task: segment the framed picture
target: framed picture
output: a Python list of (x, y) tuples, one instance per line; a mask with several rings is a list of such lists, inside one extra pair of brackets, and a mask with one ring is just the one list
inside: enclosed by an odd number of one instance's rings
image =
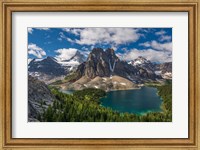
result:
[(13, 0), (13, 1), (1, 1), (1, 34), (1, 77), (1, 127), (2, 135), (0, 140), (2, 149), (44, 149), (48, 148), (57, 149), (92, 149), (96, 148), (103, 149), (164, 149), (168, 148), (173, 149), (199, 149), (199, 124), (198, 120), (199, 114), (199, 67), (199, 4), (199, 0), (183, 1), (173, 0), (169, 2), (152, 0), (138, 2), (133, 0), (101, 2), (90, 1), (48, 0), (44, 2), (34, 1)]

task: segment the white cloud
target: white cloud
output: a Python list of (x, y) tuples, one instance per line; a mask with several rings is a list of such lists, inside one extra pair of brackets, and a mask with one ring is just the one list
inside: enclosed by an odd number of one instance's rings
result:
[(80, 36), (80, 31), (81, 33), (82, 29), (71, 29), (71, 33), (78, 36), (79, 34)]
[(62, 28), (63, 31), (73, 34), (77, 36), (81, 34), (80, 33), (82, 30), (83, 29), (75, 28)]
[(46, 28), (45, 27), (41, 28), (28, 28), (28, 33), (32, 34), (34, 30), (32, 29), (43, 30), (50, 30), (50, 28)]
[(159, 39), (159, 41), (162, 41), (160, 42), (165, 41), (170, 41), (171, 40), (171, 36), (165, 34), (167, 33), (167, 32), (163, 30), (158, 31), (160, 32), (155, 32), (155, 35), (160, 36)]
[(141, 35), (139, 33), (138, 34), (136, 29), (128, 28), (87, 28), (83, 29), (79, 29), (78, 31), (75, 32), (79, 33), (80, 37), (80, 40), (77, 40), (76, 38), (76, 43), (77, 43), (81, 45), (87, 45), (104, 44), (112, 44), (117, 46), (117, 45), (121, 44), (125, 44), (130, 42), (134, 42), (138, 40)]
[(50, 28), (42, 27), (38, 27), (40, 28), (36, 28), (34, 29), (43, 30), (50, 30)]
[(138, 45), (146, 47), (151, 47), (156, 50), (163, 51), (172, 51), (172, 42), (162, 43), (157, 42), (157, 41), (154, 40), (150, 42), (141, 43)]
[(144, 43), (140, 43), (139, 46), (150, 47), (151, 46), (150, 42), (146, 42)]
[(59, 34), (61, 39), (66, 39), (66, 37), (63, 32), (60, 32)]
[(171, 41), (171, 36), (166, 35), (162, 35), (161, 37), (160, 35), (159, 41), (162, 41), (160, 42), (165, 41)]
[(37, 58), (41, 58), (46, 55), (46, 53), (43, 49), (39, 47), (35, 44), (32, 43), (28, 45), (28, 54), (30, 54), (36, 56)]
[(28, 33), (32, 34), (33, 30), (32, 28), (28, 28)]
[(116, 53), (116, 55), (119, 59), (124, 60), (124, 57), (125, 55), (121, 53)]
[(71, 43), (75, 43), (73, 42), (75, 41), (70, 38), (66, 38), (67, 41)]
[(157, 50), (168, 51), (172, 51), (172, 43), (171, 42), (165, 43), (159, 43), (155, 41), (152, 41), (151, 43), (151, 47)]
[(167, 33), (163, 30), (160, 31), (156, 32), (155, 31), (155, 35), (163, 35)]
[(140, 56), (141, 56), (153, 62), (158, 62), (162, 63), (164, 62), (168, 62), (172, 61), (171, 54), (170, 52), (166, 51), (157, 51), (153, 49), (145, 49), (143, 50), (133, 49), (128, 52), (129, 53), (124, 54), (123, 59), (127, 61), (133, 60), (139, 57)]
[(65, 36), (63, 32), (61, 32), (59, 33), (60, 37), (56, 39), (60, 40), (58, 41), (62, 41), (62, 39), (64, 39), (71, 43), (72, 43), (76, 42), (70, 38), (66, 36)]
[(66, 32), (70, 32), (70, 28), (62, 28), (62, 30)]
[(72, 48), (70, 48), (66, 49), (68, 48), (65, 48), (61, 49), (55, 50), (56, 53), (58, 53), (58, 56), (57, 54), (55, 58), (60, 61), (67, 60), (68, 60), (74, 56), (76, 54), (77, 50), (78, 49)]
[(83, 46), (82, 49), (84, 51), (89, 51), (88, 47)]

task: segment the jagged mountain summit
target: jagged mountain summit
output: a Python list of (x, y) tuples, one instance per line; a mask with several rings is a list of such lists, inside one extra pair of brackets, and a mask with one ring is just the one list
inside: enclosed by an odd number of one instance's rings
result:
[(78, 66), (77, 73), (81, 76), (85, 76), (91, 78), (95, 78), (96, 76), (105, 77), (109, 77), (112, 75), (117, 75), (125, 78), (132, 77), (137, 76), (135, 75), (139, 74), (138, 70), (133, 66), (124, 61), (121, 61), (116, 55), (113, 49), (110, 49), (110, 48), (104, 51), (103, 49), (99, 48), (94, 48), (89, 55), (87, 61)]
[(43, 59), (33, 59), (29, 62), (28, 67), (29, 75), (36, 77), (40, 80), (45, 82), (48, 83), (54, 82), (56, 80), (62, 79), (71, 71), (72, 71), (77, 68), (78, 65), (82, 63), (85, 59), (85, 57), (78, 51), (77, 51), (74, 56), (67, 60), (60, 60), (49, 56)]
[(76, 51), (76, 53), (70, 58), (65, 60), (61, 60), (58, 58), (56, 58), (57, 62), (63, 66), (69, 71), (74, 70), (72, 69), (77, 69), (75, 68), (86, 60), (85, 56), (78, 51)]
[(145, 58), (141, 56), (139, 56), (139, 57), (129, 62), (128, 63), (136, 67), (140, 67), (145, 69), (149, 71), (154, 71), (155, 69), (156, 64), (152, 63), (150, 60), (148, 60)]
[(150, 64), (151, 62), (145, 58), (141, 56), (139, 56), (139, 57), (129, 62), (129, 64), (132, 64), (134, 66), (145, 64)]
[[(160, 78), (160, 76), (158, 76), (153, 72), (155, 71), (149, 71), (143, 68), (129, 64), (125, 61), (120, 60), (116, 55), (114, 50), (110, 48), (109, 48), (104, 51), (103, 49), (99, 48), (94, 48), (90, 53), (88, 56), (87, 60), (83, 63), (79, 65), (77, 69), (72, 76), (71, 81), (74, 83), (69, 87), (76, 89), (80, 89), (86, 87), (102, 87), (103, 85), (103, 89), (110, 90), (118, 88), (119, 89), (123, 89), (129, 87), (126, 85), (130, 85), (132, 86), (128, 88), (136, 88), (135, 84), (142, 83), (147, 80), (156, 80), (156, 78)], [(112, 79), (113, 76), (115, 80)]]

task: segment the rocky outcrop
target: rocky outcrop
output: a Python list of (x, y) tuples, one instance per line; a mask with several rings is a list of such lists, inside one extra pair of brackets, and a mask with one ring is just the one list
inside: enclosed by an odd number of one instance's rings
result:
[(63, 90), (68, 90), (72, 89), (75, 90), (79, 90), (87, 88), (93, 88), (102, 89), (106, 91), (117, 90), (121, 90), (134, 89), (138, 88), (138, 86), (129, 80), (119, 76), (114, 75), (116, 76), (106, 77), (102, 77), (96, 76), (96, 77), (92, 79), (88, 77), (84, 76), (80, 78), (80, 79), (73, 83), (68, 83), (64, 86), (63, 84)]
[(29, 121), (36, 121), (39, 115), (39, 114), (43, 113), (43, 112), (48, 106), (52, 104), (53, 100), (55, 99), (53, 95), (45, 83), (38, 80), (38, 79), (31, 76), (28, 76), (28, 117)]

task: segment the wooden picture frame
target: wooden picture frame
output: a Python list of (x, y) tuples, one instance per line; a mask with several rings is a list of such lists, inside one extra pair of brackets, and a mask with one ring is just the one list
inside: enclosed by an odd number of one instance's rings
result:
[[(1, 64), (0, 71), (1, 76), (0, 81), (1, 85), (0, 110), (1, 110), (0, 115), (1, 120), (0, 129), (1, 134), (0, 139), (1, 144), (0, 149), (48, 149), (46, 148), (55, 149), (92, 149), (96, 148), (101, 149), (120, 149), (124, 148), (129, 149), (166, 149), (170, 148), (175, 150), (180, 149), (200, 149), (200, 131), (199, 126), (200, 124), (199, 119), (200, 115), (198, 109), (200, 109), (199, 104), (199, 82), (200, 56), (199, 58), (200, 50), (199, 46), (200, 40), (200, 25), (199, 21), (200, 13), (200, 0), (169, 0), (171, 1), (163, 0), (143, 0), (139, 1), (133, 0), (127, 0), (123, 1), (117, 0), (102, 1), (84, 0), (79, 1), (77, 0), (46, 0), (41, 2), (40, 0), (2, 0), (0, 4), (1, 11), (0, 15), (1, 19), (0, 26), (0, 33), (2, 33), (0, 37), (0, 56)], [(93, 11), (132, 11), (141, 12), (145, 11), (154, 12), (176, 12), (183, 11), (189, 13), (189, 107), (189, 138), (185, 139), (131, 139), (29, 139), (15, 139), (11, 137), (12, 127), (12, 106), (12, 71), (11, 73), (12, 65), (12, 46), (11, 42), (12, 26), (12, 12), (21, 12), (27, 11), (32, 12), (47, 12), (80, 11), (92, 12)]]

